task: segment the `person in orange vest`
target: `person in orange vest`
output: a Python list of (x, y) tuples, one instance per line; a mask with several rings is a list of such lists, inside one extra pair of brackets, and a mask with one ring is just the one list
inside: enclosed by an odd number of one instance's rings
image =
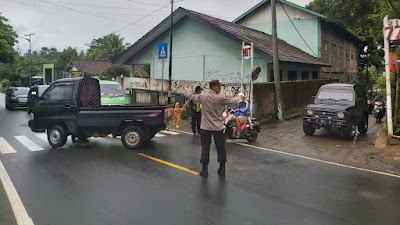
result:
[(174, 112), (174, 114), (172, 118), (173, 120), (173, 126), (176, 126), (176, 128), (179, 128), (180, 118), (181, 113), (181, 109), (179, 105), (179, 103), (178, 101), (175, 105)]

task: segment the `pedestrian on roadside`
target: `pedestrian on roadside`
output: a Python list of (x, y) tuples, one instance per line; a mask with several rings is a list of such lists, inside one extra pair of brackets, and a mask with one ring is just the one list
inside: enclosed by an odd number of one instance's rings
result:
[[(192, 131), (195, 136), (199, 136), (200, 134), (201, 113), (202, 104), (198, 102), (192, 102), (194, 101), (187, 100), (185, 104), (182, 108), (181, 112), (185, 110), (186, 110), (187, 105), (191, 104), (190, 105), (191, 115), (191, 119)], [(200, 86), (196, 86), (194, 92), (194, 94), (201, 94), (202, 90), (203, 90)]]
[(201, 134), (201, 142), (202, 150), (200, 162), (203, 165), (199, 176), (208, 177), (208, 173), (209, 155), (212, 135), (213, 136), (217, 150), (218, 157), (217, 161), (221, 164), (217, 172), (219, 176), (226, 176), (225, 165), (227, 161), (225, 146), (225, 140), (223, 132), (222, 115), (225, 105), (235, 105), (241, 102), (243, 100), (238, 97), (232, 98), (228, 98), (221, 95), (220, 94), (222, 84), (217, 80), (211, 80), (209, 83), (210, 91), (206, 93), (196, 94), (188, 90), (189, 86), (186, 82), (183, 83), (184, 93), (185, 97), (194, 102), (198, 102), (202, 104)]
[(174, 127), (179, 128), (180, 118), (181, 113), (181, 109), (179, 105), (179, 103), (178, 101), (175, 105), (174, 112), (174, 114), (172, 118), (173, 120), (173, 126), (176, 126)]

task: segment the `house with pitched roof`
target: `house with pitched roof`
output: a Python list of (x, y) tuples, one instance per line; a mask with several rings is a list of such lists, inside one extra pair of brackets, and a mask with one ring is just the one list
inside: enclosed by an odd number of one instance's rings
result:
[[(242, 42), (254, 44), (254, 66), (261, 66), (261, 72), (256, 82), (272, 82), (270, 75), (272, 68), (272, 36), (262, 31), (235, 23), (223, 20), (187, 9), (179, 8), (173, 12), (173, 45), (172, 68), (172, 80), (201, 81), (205, 82), (218, 78), (221, 82), (230, 83), (240, 83), (242, 66), (241, 60)], [(146, 64), (150, 66), (150, 79), (168, 79), (168, 72), (169, 60), (158, 59), (158, 44), (167, 43), (170, 48), (169, 37), (170, 17), (167, 17), (129, 48), (113, 60), (114, 64), (141, 65)], [(281, 73), (281, 80), (306, 80), (319, 79), (321, 68), (330, 64), (313, 55), (280, 39), (278, 43), (279, 49), (279, 58)], [(249, 83), (250, 77), (250, 60), (245, 60), (244, 84)]]
[[(362, 42), (355, 36), (338, 23), (325, 21), (326, 16), (315, 12), (285, 0), (277, 0), (276, 8), (277, 22), (277, 34), (278, 38), (285, 41), (289, 44), (302, 50), (330, 65), (329, 67), (322, 67), (321, 74), (321, 78), (340, 78), (347, 73), (356, 76), (358, 71), (358, 63), (360, 51), (363, 47)], [(232, 22), (270, 34), (272, 33), (271, 0), (262, 0), (262, 1), (244, 13)]]

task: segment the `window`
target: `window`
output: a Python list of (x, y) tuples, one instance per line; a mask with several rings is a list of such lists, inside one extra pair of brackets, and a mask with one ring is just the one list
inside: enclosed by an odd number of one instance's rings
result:
[(339, 46), (339, 60), (340, 66), (343, 66), (344, 64), (344, 50), (343, 46)]
[(73, 86), (72, 84), (70, 85), (62, 85), (56, 86), (46, 93), (44, 97), (45, 100), (57, 101), (64, 100), (72, 100), (72, 94)]
[(332, 43), (331, 44), (331, 52), (332, 60), (337, 60), (337, 48), (336, 44)]
[(312, 79), (319, 79), (319, 72), (317, 71), (313, 71), (312, 74)]
[(300, 79), (304, 80), (308, 80), (309, 78), (309, 72), (307, 71), (302, 71), (301, 74), (302, 74), (302, 78)]
[[(274, 82), (274, 74), (273, 70), (270, 70), (270, 82)], [(280, 70), (280, 81), (282, 81), (282, 70)]]
[(349, 57), (350, 53), (349, 55), (349, 49), (346, 49), (345, 52), (345, 59), (347, 62), (350, 61), (350, 55)]
[(329, 60), (329, 42), (326, 40), (322, 39), (321, 54), (321, 58), (324, 60)]
[(289, 81), (293, 81), (297, 80), (297, 71), (288, 71), (288, 79)]

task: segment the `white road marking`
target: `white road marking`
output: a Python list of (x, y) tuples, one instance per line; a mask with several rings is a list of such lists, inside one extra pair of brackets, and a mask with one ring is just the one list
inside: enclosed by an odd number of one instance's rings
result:
[(180, 133), (172, 131), (162, 130), (164, 131), (160, 131), (161, 133), (173, 135), (177, 135)]
[(342, 164), (328, 161), (317, 159), (305, 156), (299, 155), (294, 154), (280, 151), (266, 148), (260, 147), (242, 143), (236, 143), (236, 144), (244, 146), (258, 149), (262, 150), (276, 153), (283, 154), (295, 157), (306, 159), (323, 163), (352, 169), (362, 171), (378, 174), (382, 175), (389, 176), (397, 178), (400, 178), (400, 176), (399, 175), (382, 172), (366, 169)]
[(18, 225), (34, 225), (33, 221), (32, 220), (29, 216), (17, 192), (4, 166), (0, 160), (0, 179), (2, 183), (9, 200), (15, 216)]
[(15, 153), (16, 153), (15, 149), (2, 137), (0, 137), (0, 151), (2, 154)]
[(165, 137), (166, 135), (161, 134), (157, 133), (156, 135), (155, 133), (155, 137)]
[(31, 151), (40, 151), (44, 150), (44, 149), (35, 143), (25, 136), (15, 136), (15, 137), (17, 140)]
[(38, 133), (34, 135), (36, 136), (42, 140), (46, 142), (48, 142), (47, 135), (46, 133)]
[[(251, 145), (242, 143), (231, 142), (233, 143), (244, 146), (254, 148), (265, 151), (268, 151), (281, 154), (289, 155), (295, 157), (306, 159), (323, 163), (337, 166), (356, 170), (368, 172), (397, 178), (400, 178), (400, 175), (392, 174), (378, 171), (361, 168), (342, 164), (323, 160), (313, 158), (305, 156), (293, 154), (277, 150), (270, 149)], [(187, 134), (193, 134), (188, 132), (178, 130), (174, 130), (174, 131)]]
[(179, 130), (171, 129), (170, 128), (171, 131), (183, 133), (193, 135), (193, 133), (191, 133)]

